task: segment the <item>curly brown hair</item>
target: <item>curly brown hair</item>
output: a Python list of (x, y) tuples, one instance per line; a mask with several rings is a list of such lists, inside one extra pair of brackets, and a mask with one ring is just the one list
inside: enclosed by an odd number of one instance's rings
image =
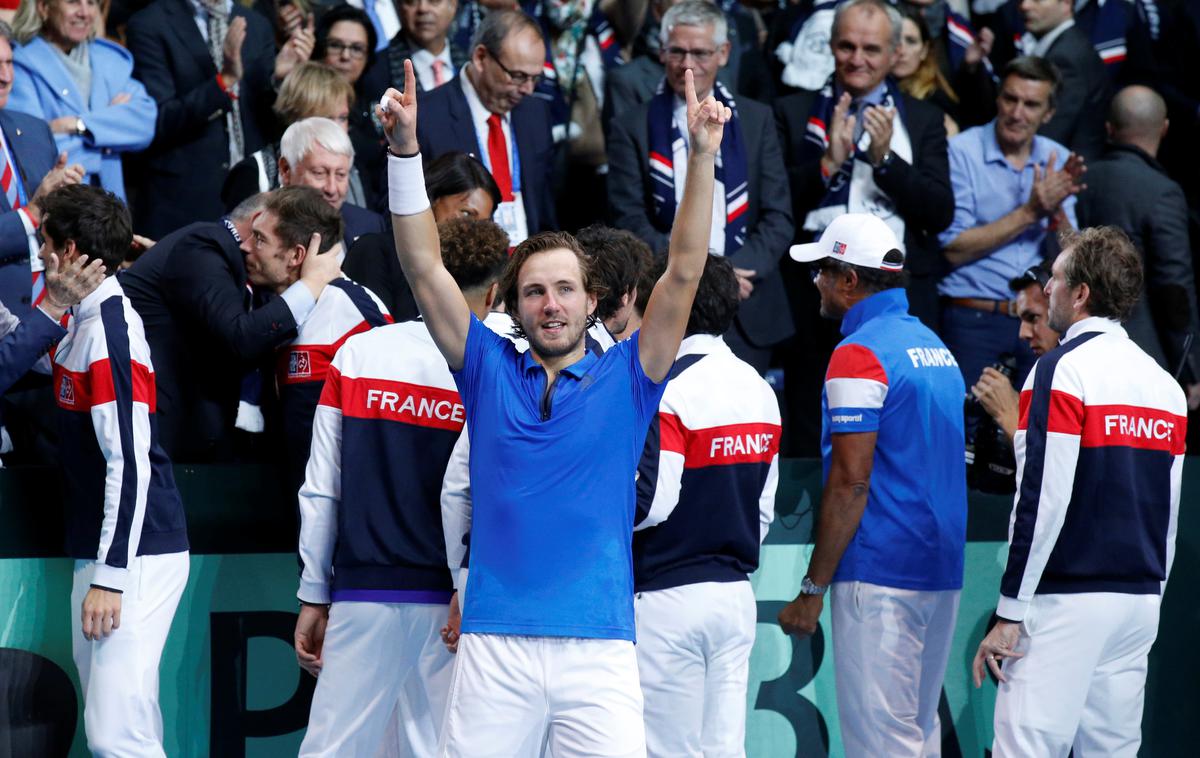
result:
[(1086, 307), (1088, 314), (1123, 321), (1127, 319), (1142, 293), (1144, 276), (1141, 256), (1125, 232), (1115, 226), (1101, 226), (1062, 234), (1059, 239), (1063, 254), (1072, 253), (1063, 264), (1063, 275), (1068, 286), (1073, 288), (1085, 283), (1090, 288)]
[(506, 263), (509, 239), (503, 229), (490, 220), (455, 218), (438, 224), (438, 229), (443, 263), (463, 292), (487, 288), (498, 279)]
[[(515, 248), (501, 277), (499, 291), (501, 297), (514, 321), (514, 333), (519, 337), (525, 336), (516, 314), (518, 298), (518, 282), (519, 274), (526, 261), (534, 255), (555, 250), (563, 249), (571, 251), (576, 257), (579, 267), (584, 291), (595, 296), (598, 300), (605, 296), (607, 290), (598, 283), (592, 274), (590, 259), (572, 234), (559, 231), (550, 231), (534, 234)], [(588, 317), (588, 325), (595, 323), (596, 317), (594, 313)]]

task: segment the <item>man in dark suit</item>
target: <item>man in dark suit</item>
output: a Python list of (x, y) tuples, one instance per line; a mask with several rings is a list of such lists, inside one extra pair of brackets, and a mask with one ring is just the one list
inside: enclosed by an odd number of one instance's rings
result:
[(449, 39), (448, 34), (458, 8), (457, 0), (395, 0), (401, 21), (401, 29), (390, 41), (366, 75), (381, 93), (388, 87), (402, 89), (404, 80), (404, 60), (412, 59), (419, 92), (429, 91), (455, 78), (468, 60), (468, 54)]
[(382, 215), (345, 201), (349, 186), (349, 176), (354, 157), (354, 149), (346, 132), (330, 119), (314, 117), (297, 121), (285, 131), (280, 143), (279, 173), (281, 186), (307, 186), (319, 191), (327, 203), (341, 214), (344, 225), (344, 249), (348, 250), (361, 235), (386, 231), (386, 223)]
[(295, 336), (297, 327), (307, 317), (326, 284), (339, 276), (340, 270), (336, 255), (309, 255), (298, 281), (280, 296), (250, 292), (241, 245), (250, 238), (252, 218), (260, 211), (264, 195), (245, 201), (221, 221), (192, 224), (161, 239), (121, 275), (121, 285), (142, 318), (156, 371), (158, 421), (164, 448), (174, 462), (227, 461), (234, 457), (232, 438), (243, 378), (273, 356), (275, 349)]
[(644, 239), (658, 255), (665, 253), (684, 178), (687, 127), (679, 120), (686, 70), (692, 70), (698, 97), (714, 93), (720, 101), (734, 109), (733, 121), (725, 128), (713, 201), (714, 210), (710, 249), (729, 258), (739, 279), (741, 303), (734, 325), (724, 337), (736, 354), (762, 372), (768, 367), (772, 346), (794, 333), (779, 267), (793, 233), (786, 176), (770, 111), (766, 106), (744, 98), (734, 103), (724, 88), (716, 86), (716, 74), (729, 55), (725, 18), (718, 8), (706, 2), (688, 0), (672, 7), (662, 18), (667, 35), (663, 51), (666, 74), (664, 89), (647, 103), (619, 116), (613, 121), (608, 148), (609, 163), (608, 196), (613, 224)]
[(544, 72), (545, 46), (537, 21), (517, 10), (492, 10), (481, 21), (470, 57), (462, 76), (419, 97), (418, 138), (424, 162), (428, 162), (449, 151), (463, 151), (480, 159), (489, 169), (501, 190), (502, 200), (492, 219), (504, 229), (515, 246), (535, 232), (557, 228), (551, 185), (554, 148), (550, 130), (551, 116), (547, 102), (530, 96)]
[(80, 182), (84, 171), (78, 164), (67, 166), (65, 154), (59, 154), (47, 123), (30, 115), (5, 109), (13, 82), (11, 31), (7, 24), (0, 22), (0, 130), (4, 149), (0, 154), (0, 171), (6, 179), (0, 185), (0, 302), (20, 319), (32, 309), (34, 285), (31, 267), (31, 251), (37, 251), (36, 231), (41, 215), (37, 201), (60, 185)]
[(1104, 119), (1110, 94), (1105, 67), (1086, 33), (1074, 24), (1074, 0), (1022, 0), (1020, 8), (1027, 31), (1018, 44), (1023, 54), (1044, 58), (1058, 69), (1062, 81), (1053, 118), (1041, 129), (1040, 133), (1068, 147), (1071, 151), (1088, 159), (1096, 157), (1103, 151), (1105, 138)]
[[(831, 219), (843, 212), (868, 212), (883, 218), (905, 245), (904, 267), (909, 277), (909, 311), (936, 330), (939, 314), (937, 283), (942, 264), (936, 235), (950, 223), (954, 212), (943, 115), (939, 109), (902, 93), (887, 75), (894, 61), (900, 26), (899, 13), (891, 6), (872, 0), (862, 0), (838, 6), (831, 38), (835, 67), (831, 80), (821, 92), (804, 90), (777, 100), (775, 109), (790, 186), (799, 243), (817, 237)], [(794, 315), (799, 328), (796, 344), (787, 352), (789, 436), (797, 454), (816, 454), (820, 431), (820, 397), (825, 369), (834, 345), (842, 338), (834, 326), (819, 317), (819, 293), (809, 284), (810, 272), (798, 266), (786, 268)]]
[(1169, 178), (1155, 156), (1168, 127), (1166, 103), (1155, 91), (1138, 85), (1122, 89), (1113, 99), (1106, 127), (1111, 142), (1104, 156), (1088, 165), (1086, 189), (1079, 194), (1076, 212), (1081, 227), (1111, 225), (1123, 229), (1143, 256), (1147, 287), (1124, 325), (1131, 339), (1168, 371), (1173, 373), (1182, 361), (1185, 365), (1184, 381), (1188, 387), (1189, 402), (1194, 409), (1200, 400), (1200, 346), (1194, 343), (1188, 356), (1182, 350), (1187, 333), (1200, 337), (1200, 327), (1187, 222), (1188, 207), (1181, 187)]
[[(127, 44), (135, 59), (134, 73), (159, 105), (154, 141), (143, 157), (133, 226), (154, 239), (191, 222), (218, 219), (224, 210), (220, 198), (221, 185), (231, 165), (262, 148), (272, 129), (274, 39), (270, 25), (262, 16), (228, 0), (159, 0), (132, 16), (127, 27)], [(214, 32), (224, 37), (222, 48), (210, 52), (210, 38)], [(289, 46), (280, 55), (291, 55)]]

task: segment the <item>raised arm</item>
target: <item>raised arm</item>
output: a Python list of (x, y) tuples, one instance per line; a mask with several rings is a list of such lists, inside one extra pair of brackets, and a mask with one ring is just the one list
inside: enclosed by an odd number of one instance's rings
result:
[(690, 147), (684, 192), (673, 223), (666, 270), (655, 286), (648, 303), (639, 336), (639, 358), (646, 375), (655, 382), (662, 381), (669, 372), (683, 337), (696, 291), (706, 262), (711, 229), (715, 156), (720, 148), (724, 125), (732, 116), (730, 109), (719, 104), (711, 94), (702, 102), (697, 101), (691, 69), (684, 74)]
[(416, 131), (417, 119), (416, 81), (411, 61), (405, 60), (405, 93), (389, 87), (376, 111), (384, 127), (389, 147), (388, 167), (389, 203), (398, 258), (421, 313), (435, 342), (452, 370), (462, 368), (471, 314), (461, 290), (442, 262), (437, 227), (427, 198)]

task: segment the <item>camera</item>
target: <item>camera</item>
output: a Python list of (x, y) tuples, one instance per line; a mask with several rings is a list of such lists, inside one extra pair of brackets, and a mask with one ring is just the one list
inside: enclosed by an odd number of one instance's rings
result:
[[(965, 453), (967, 469), (967, 483), (970, 488), (993, 494), (1011, 494), (1015, 492), (1016, 465), (1014, 450), (1008, 436), (977, 399), (968, 390), (964, 405), (964, 417), (968, 434)], [(1016, 371), (1016, 358), (1008, 353), (1001, 355), (992, 368), (1004, 375), (1011, 383)]]

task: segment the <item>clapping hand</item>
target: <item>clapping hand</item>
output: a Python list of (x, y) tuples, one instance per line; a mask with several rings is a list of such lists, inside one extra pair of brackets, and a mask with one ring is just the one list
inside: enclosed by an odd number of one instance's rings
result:
[(827, 126), (827, 135), (828, 145), (822, 160), (825, 164), (826, 173), (831, 175), (843, 165), (853, 152), (854, 148), (854, 137), (856, 118), (849, 113), (852, 100), (849, 93), (843, 93), (836, 104), (830, 122)]
[(972, 69), (991, 53), (994, 42), (995, 36), (990, 28), (981, 28), (972, 43), (967, 47), (964, 57), (964, 63)]
[(692, 71), (688, 69), (685, 73), (685, 90), (688, 128), (692, 149), (699, 154), (716, 155), (720, 148), (725, 125), (732, 117), (731, 109), (719, 103), (711, 93), (702, 102), (697, 99)]
[(417, 116), (416, 80), (411, 60), (404, 61), (405, 75), (404, 89), (403, 94), (394, 88), (388, 88), (376, 109), (376, 113), (383, 126), (390, 149), (395, 153), (403, 155), (411, 155), (420, 152), (416, 134)]
[[(863, 114), (864, 122), (864, 129), (870, 136), (870, 142), (868, 152), (872, 165), (879, 165), (890, 151), (890, 142), (892, 138), (895, 109), (881, 106), (873, 106), (866, 109)], [(851, 126), (850, 133), (851, 139), (853, 135), (853, 126)]]
[(1051, 152), (1044, 171), (1038, 166), (1034, 165), (1034, 179), (1028, 202), (1031, 209), (1040, 217), (1055, 215), (1064, 199), (1087, 188), (1079, 181), (1086, 169), (1083, 158), (1073, 153), (1069, 156), (1061, 169), (1056, 169), (1057, 153)]
[(315, 43), (314, 18), (310, 13), (305, 24), (298, 24), (291, 29), (289, 38), (280, 50), (275, 59), (274, 76), (276, 80), (282, 80), (299, 64), (310, 59)]

